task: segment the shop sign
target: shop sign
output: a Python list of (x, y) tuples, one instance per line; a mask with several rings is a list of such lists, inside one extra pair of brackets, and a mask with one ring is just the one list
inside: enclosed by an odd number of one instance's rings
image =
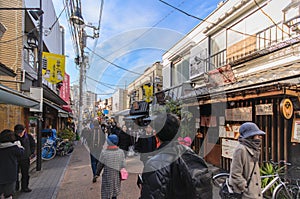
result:
[(235, 83), (236, 81), (235, 75), (234, 74), (230, 65), (226, 65), (222, 67), (220, 67), (218, 68), (208, 72), (207, 76), (206, 77), (207, 79), (205, 80), (209, 88), (213, 88), (217, 86), (222, 86), (228, 84)]
[(259, 105), (255, 105), (256, 113), (254, 114), (259, 115), (273, 115), (273, 104), (261, 104)]
[(293, 115), (293, 104), (291, 100), (287, 98), (285, 99), (283, 99), (280, 104), (280, 111), (284, 118), (287, 119), (291, 119), (291, 118)]
[(225, 111), (225, 115), (226, 121), (252, 121), (252, 107), (243, 107), (241, 108), (226, 109)]
[(51, 53), (43, 52), (42, 56), (43, 58), (43, 63), (42, 70), (43, 78), (44, 78), (49, 82), (55, 84), (63, 81), (64, 80), (65, 72), (65, 57), (64, 55), (56, 54)]
[(295, 142), (300, 143), (300, 119), (295, 119), (293, 123), (292, 130), (291, 142)]

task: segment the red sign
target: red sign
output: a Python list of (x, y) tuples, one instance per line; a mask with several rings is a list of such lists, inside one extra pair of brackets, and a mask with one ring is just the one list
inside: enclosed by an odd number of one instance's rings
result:
[(226, 66), (221, 67), (208, 72), (208, 79), (205, 81), (207, 81), (207, 85), (209, 85), (213, 87), (218, 86), (227, 85), (225, 84), (235, 83), (236, 81), (235, 76), (232, 70), (230, 65), (226, 65)]
[(60, 88), (60, 97), (66, 102), (67, 102), (68, 105), (63, 105), (63, 109), (67, 110), (67, 111), (71, 112), (70, 103), (70, 77), (66, 72), (65, 74), (65, 78), (64, 76), (63, 84)]

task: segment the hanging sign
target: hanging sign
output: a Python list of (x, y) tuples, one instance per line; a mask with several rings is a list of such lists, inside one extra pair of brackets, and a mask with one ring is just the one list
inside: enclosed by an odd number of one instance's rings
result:
[(43, 63), (42, 70), (43, 78), (44, 78), (49, 82), (55, 84), (63, 81), (64, 80), (65, 72), (65, 57), (64, 55), (56, 54), (45, 52), (44, 51), (42, 55), (43, 59)]

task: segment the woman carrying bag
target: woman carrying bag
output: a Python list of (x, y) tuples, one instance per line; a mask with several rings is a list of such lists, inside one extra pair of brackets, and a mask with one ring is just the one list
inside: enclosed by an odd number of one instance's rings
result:
[(262, 198), (261, 187), (261, 182), (259, 165), (258, 163), (261, 149), (262, 135), (265, 135), (265, 133), (259, 129), (255, 123), (250, 122), (246, 122), (240, 126), (239, 132), (240, 134), (239, 140), (239, 144), (236, 148), (233, 155), (230, 172), (229, 185), (235, 193), (240, 193), (242, 194), (241, 198), (246, 199), (258, 199)]
[(125, 156), (123, 151), (117, 146), (119, 138), (114, 134), (112, 134), (107, 137), (107, 143), (108, 145), (106, 149), (102, 150), (97, 168), (96, 175), (99, 176), (103, 168), (102, 178), (101, 193), (101, 198), (104, 199), (117, 199), (117, 197), (120, 193), (121, 189), (121, 176), (120, 172), (122, 168), (125, 168)]

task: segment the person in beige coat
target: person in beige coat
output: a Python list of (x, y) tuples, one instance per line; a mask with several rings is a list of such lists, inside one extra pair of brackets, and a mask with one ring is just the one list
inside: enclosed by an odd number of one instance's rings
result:
[[(247, 122), (242, 124), (239, 130), (240, 134), (239, 140), (239, 144), (236, 148), (233, 155), (230, 172), (229, 184), (232, 188), (234, 192), (239, 193), (243, 193), (242, 199), (258, 199), (262, 198), (261, 187), (261, 182), (259, 165), (258, 161), (260, 156), (262, 137), (266, 133), (259, 129), (255, 123)], [(248, 188), (247, 186), (247, 182), (251, 177), (251, 179)], [(251, 175), (253, 169), (252, 178)]]

